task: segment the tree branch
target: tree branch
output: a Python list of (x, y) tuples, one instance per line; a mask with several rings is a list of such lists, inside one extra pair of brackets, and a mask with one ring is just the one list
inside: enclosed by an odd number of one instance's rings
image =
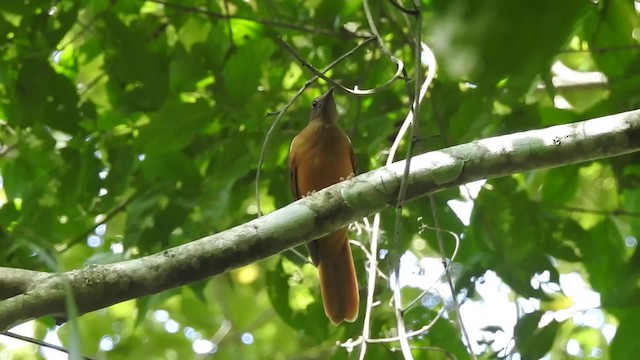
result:
[[(213, 235), (139, 259), (104, 265), (93, 265), (60, 274), (34, 273), (8, 268), (0, 268), (0, 279), (13, 278), (14, 282), (0, 282), (5, 294), (11, 294), (4, 287), (23, 292), (0, 302), (0, 332), (26, 320), (47, 315), (65, 313), (65, 296), (64, 281), (68, 280), (80, 313), (85, 313), (130, 299), (152, 294), (200, 280), (278, 253), (286, 249), (320, 237), (363, 217), (383, 210), (396, 202), (406, 162), (400, 161), (337, 184), (262, 217), (220, 233)], [(497, 177), (540, 168), (548, 168), (626, 154), (640, 150), (640, 109), (582, 122), (485, 139), (415, 156), (412, 160), (406, 195), (407, 201), (441, 190), (481, 179)]]
[(46, 276), (46, 273), (36, 271), (14, 268), (4, 268), (0, 267), (0, 301), (26, 292), (31, 284), (38, 281), (43, 275)]

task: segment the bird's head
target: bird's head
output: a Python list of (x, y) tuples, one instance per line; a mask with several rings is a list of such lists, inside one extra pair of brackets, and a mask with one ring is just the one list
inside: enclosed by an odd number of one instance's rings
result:
[(334, 89), (332, 87), (328, 92), (318, 97), (313, 100), (311, 106), (311, 110), (310, 121), (316, 120), (325, 123), (336, 123), (338, 115), (336, 105), (333, 97), (333, 93)]

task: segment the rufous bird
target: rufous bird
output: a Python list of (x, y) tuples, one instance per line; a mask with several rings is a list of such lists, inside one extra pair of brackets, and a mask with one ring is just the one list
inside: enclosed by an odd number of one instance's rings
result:
[[(340, 128), (337, 122), (338, 116), (336, 105), (333, 96), (332, 88), (327, 93), (313, 100), (309, 124), (292, 140), (289, 157), (289, 171), (291, 187), (295, 200), (349, 178), (357, 172), (355, 157), (350, 139)], [(343, 320), (352, 322), (357, 318), (359, 307), (359, 298), (358, 287), (354, 265), (345, 227), (308, 244), (308, 248), (313, 262), (318, 268), (325, 313), (333, 324), (340, 324)]]

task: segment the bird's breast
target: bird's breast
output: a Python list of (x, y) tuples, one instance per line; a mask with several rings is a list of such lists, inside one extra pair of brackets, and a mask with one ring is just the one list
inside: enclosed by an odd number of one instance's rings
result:
[(302, 136), (295, 141), (302, 141), (298, 144), (300, 153), (296, 155), (298, 188), (301, 196), (306, 196), (308, 192), (317, 191), (346, 179), (354, 173), (354, 167), (351, 156), (351, 144), (349, 139), (338, 127), (326, 128), (309, 128), (307, 134), (303, 130)]

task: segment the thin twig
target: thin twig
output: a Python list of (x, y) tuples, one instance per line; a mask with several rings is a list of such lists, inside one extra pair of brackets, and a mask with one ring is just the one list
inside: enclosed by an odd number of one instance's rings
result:
[[(440, 347), (420, 346), (411, 346), (410, 348), (413, 350), (422, 350), (439, 352), (444, 353), (447, 358), (451, 360), (455, 360), (457, 359), (454, 354), (445, 349), (439, 348)], [(392, 352), (396, 352), (398, 350), (395, 348), (390, 348), (388, 349)]]
[(607, 47), (598, 48), (582, 49), (565, 49), (558, 52), (560, 53), (601, 53), (621, 51), (630, 50), (640, 50), (640, 44), (629, 44), (627, 45), (623, 45)]
[(40, 259), (53, 271), (55, 272), (55, 276), (61, 280), (60, 284), (64, 293), (65, 322), (67, 322), (69, 331), (69, 351), (72, 355), (71, 358), (76, 360), (81, 353), (81, 348), (80, 329), (78, 319), (80, 315), (75, 295), (72, 288), (69, 272), (65, 272), (61, 265), (56, 253), (50, 254), (34, 244), (27, 245), (34, 253), (39, 254)]
[(552, 204), (544, 204), (542, 205), (553, 209), (565, 211), (570, 212), (577, 212), (595, 214), (615, 216), (640, 217), (640, 212), (627, 211), (623, 209), (606, 210), (594, 209), (589, 209), (576, 207), (556, 205)]
[[(375, 277), (376, 262), (372, 262), (369, 266), (369, 271), (367, 301), (363, 326), (362, 337), (364, 340), (360, 349), (359, 359), (363, 360), (366, 353), (366, 345), (370, 335), (371, 317), (376, 276)], [(391, 60), (404, 70), (404, 66), (400, 60), (394, 57), (384, 43), (378, 31), (372, 16), (368, 1), (364, 0), (363, 5), (370, 29), (375, 35), (381, 49)], [(394, 161), (397, 146), (413, 119), (414, 109), (412, 109), (403, 124), (390, 150), (386, 163), (388, 165)], [(371, 254), (377, 254), (377, 245), (379, 239), (381, 218), (379, 212), (374, 216), (371, 246)], [(404, 324), (402, 320), (402, 324), (398, 329), (399, 336), (403, 339), (403, 353), (406, 359), (412, 359), (410, 351), (406, 351), (408, 344), (404, 330)], [(427, 80), (421, 89), (420, 93), (413, 97), (416, 102), (420, 102), (426, 91), (432, 78), (436, 71), (430, 67), (429, 72), (432, 76), (427, 76)], [(396, 287), (399, 294), (399, 284), (396, 280), (396, 286), (392, 286), (394, 289), (394, 298), (396, 303), (396, 309), (401, 306), (400, 298), (395, 296), (396, 292)], [(419, 61), (416, 65), (416, 73), (419, 72)], [(398, 270), (395, 275), (398, 276)], [(419, 57), (416, 58), (420, 61)]]
[(367, 38), (371, 36), (368, 34), (356, 33), (345, 30), (341, 31), (319, 28), (315, 28), (307, 26), (281, 22), (280, 21), (252, 18), (239, 15), (223, 14), (215, 12), (203, 7), (194, 7), (166, 1), (162, 0), (150, 0), (150, 2), (160, 4), (168, 8), (178, 9), (185, 12), (201, 14), (211, 18), (223, 20), (226, 19), (236, 19), (254, 22), (263, 25), (271, 27), (288, 29), (318, 35), (324, 35), (333, 36), (340, 35), (358, 38)]
[[(449, 264), (454, 261), (457, 256), (457, 253), (459, 249), (460, 241), (459, 236), (451, 231), (443, 229), (432, 227), (425, 225), (421, 225), (420, 233), (424, 231), (425, 229), (429, 229), (437, 231), (443, 231), (450, 234), (455, 240), (455, 246), (454, 251), (451, 257)], [(448, 269), (445, 268), (438, 278), (436, 279), (434, 283), (429, 286), (418, 296), (403, 309), (404, 312), (408, 311), (412, 307), (423, 297), (433, 289), (436, 283), (440, 281), (445, 274)]]
[[(409, 338), (421, 335), (430, 329), (442, 316), (445, 312), (446, 306), (445, 308), (444, 303), (442, 307), (438, 312), (436, 316), (430, 322), (419, 329), (406, 332), (406, 338)], [(371, 343), (394, 342), (397, 341), (402, 343), (402, 338), (399, 336), (395, 337), (378, 339), (369, 339), (368, 342)]]
[[(389, 150), (389, 157), (387, 160), (386, 165), (388, 165), (394, 161), (396, 153), (404, 135), (413, 121), (414, 117), (413, 111), (411, 111), (406, 117), (403, 122), (393, 143)], [(423, 51), (429, 59), (432, 59), (427, 62), (434, 65), (433, 66), (429, 65), (427, 76), (420, 89), (419, 98), (421, 102), (425, 95), (435, 75), (436, 68), (435, 57), (429, 48), (425, 45), (423, 45)]]
[(79, 87), (78, 95), (81, 97), (86, 94), (93, 89), (93, 87), (97, 85), (101, 79), (105, 77), (107, 74), (104, 70), (103, 72), (97, 75), (92, 79), (86, 83), (80, 89)]
[(125, 210), (128, 205), (138, 196), (139, 192), (133, 194), (122, 203), (118, 206), (110, 211), (102, 220), (95, 224), (72, 240), (66, 243), (64, 247), (58, 250), (58, 253), (62, 253), (75, 245), (80, 242), (84, 240), (95, 231), (98, 226), (105, 224), (121, 212)]
[(419, 9), (416, 8), (412, 9), (406, 8), (396, 0), (388, 0), (395, 8), (406, 14), (414, 16), (418, 16), (419, 14)]
[(8, 155), (11, 151), (17, 147), (18, 143), (17, 141), (16, 143), (6, 146), (0, 149), (0, 158), (2, 158)]
[(378, 31), (371, 12), (369, 5), (368, 0), (363, 1), (363, 5), (368, 24), (372, 33), (373, 33), (377, 40), (379, 46), (382, 50), (391, 60), (393, 62), (397, 64), (399, 68), (404, 66), (403, 65), (402, 61), (395, 57), (387, 47), (384, 42)]
[[(462, 333), (467, 345), (469, 353), (474, 360), (478, 360), (472, 348), (469, 336), (460, 313), (460, 305), (457, 298), (455, 289), (449, 269), (449, 262), (447, 261), (442, 236), (440, 231), (436, 232), (436, 237), (440, 254), (442, 258), (442, 264), (445, 270), (446, 279), (452, 294), (452, 298), (457, 319)], [(440, 228), (440, 220), (436, 202), (434, 196), (430, 194), (429, 197), (434, 223), (434, 227)]]
[[(365, 339), (361, 336), (354, 340), (350, 339), (340, 344), (341, 347), (348, 348), (353, 348), (360, 345), (364, 342), (381, 344), (385, 343), (398, 342), (401, 338), (398, 336), (381, 338)], [(443, 303), (443, 306), (438, 312), (434, 318), (430, 322), (419, 329), (409, 331), (407, 334), (408, 337), (413, 337), (421, 335), (427, 331), (444, 315), (446, 308)]]
[(289, 249), (287, 250), (289, 251), (302, 260), (306, 263), (309, 264), (313, 265), (313, 264), (309, 259), (309, 258), (305, 256), (300, 252), (294, 248)]
[(376, 256), (369, 264), (368, 270), (367, 291), (367, 298), (365, 310), (365, 315), (363, 323), (363, 330), (361, 336), (364, 340), (360, 349), (360, 354), (359, 359), (363, 360), (366, 353), (366, 345), (370, 335), (371, 322), (371, 318), (376, 279), (377, 261), (377, 248), (380, 235), (380, 226), (381, 218), (378, 212), (374, 217), (372, 228), (373, 229), (371, 238), (370, 253)]
[[(229, 39), (230, 45), (232, 49), (235, 47), (235, 43), (233, 39), (233, 30), (231, 24), (231, 19), (232, 18), (228, 17), (226, 22), (229, 34)], [(227, 17), (231, 14), (230, 13), (228, 5), (228, 0), (224, 0), (224, 6)]]
[[(361, 249), (365, 255), (367, 259), (367, 264), (369, 264), (372, 262), (376, 262), (375, 258), (371, 255), (366, 247), (361, 242), (354, 240), (349, 240), (349, 243)], [(389, 280), (379, 267), (376, 267), (376, 271), (377, 275), (386, 280)]]
[(394, 276), (392, 285), (397, 328), (400, 346), (405, 360), (413, 359), (405, 327), (401, 288), (400, 283), (400, 253), (399, 255), (401, 233), (400, 233), (402, 218), (402, 203), (406, 195), (406, 191), (408, 184), (409, 173), (414, 149), (416, 142), (418, 130), (420, 103), (420, 68), (422, 51), (421, 32), (421, 15), (419, 9), (419, 2), (415, 2), (414, 5), (418, 10), (416, 17), (415, 31), (414, 68), (414, 99), (412, 112), (414, 113), (414, 117), (411, 128), (410, 140), (407, 149), (405, 160), (405, 168), (398, 195), (395, 212), (395, 222), (394, 243), (392, 261), (395, 276)]
[[(71, 355), (69, 351), (63, 347), (46, 342), (33, 338), (21, 335), (12, 332), (6, 331), (2, 331), (4, 332), (0, 332), (0, 335), (2, 335), (34, 344), (38, 346), (44, 347), (59, 351), (69, 355)], [(87, 356), (80, 355), (80, 357), (86, 360), (93, 360), (95, 359)]]
[(356, 86), (352, 89), (346, 87), (336, 82), (332, 79), (323, 74), (324, 72), (317, 69), (309, 63), (301, 56), (288, 44), (279, 37), (275, 39), (292, 54), (300, 63), (304, 67), (308, 69), (318, 77), (321, 78), (333, 86), (339, 88), (352, 95), (358, 96), (362, 96), (375, 94), (391, 86), (394, 82), (400, 78), (404, 67), (404, 65), (400, 60), (394, 61), (397, 65), (397, 70), (393, 77), (383, 84), (375, 88), (362, 90)]
[[(221, 324), (217, 331), (209, 339), (209, 341), (217, 346), (219, 345), (222, 340), (226, 337), (232, 329), (231, 321), (224, 320)], [(208, 358), (213, 353), (204, 353), (199, 355), (194, 359), (199, 360)]]

